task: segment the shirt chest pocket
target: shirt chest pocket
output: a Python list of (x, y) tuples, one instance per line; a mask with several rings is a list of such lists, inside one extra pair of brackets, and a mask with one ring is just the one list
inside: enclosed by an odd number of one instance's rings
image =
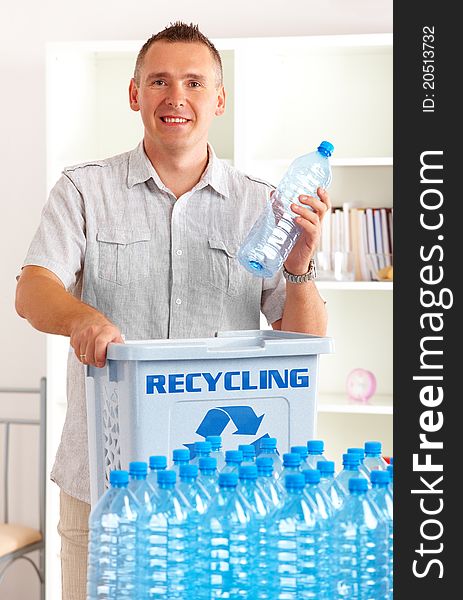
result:
[(245, 270), (239, 263), (236, 257), (239, 249), (239, 242), (235, 241), (225, 240), (209, 239), (208, 242), (209, 249), (208, 254), (208, 279), (207, 283), (231, 296), (235, 296), (244, 292), (247, 284), (247, 274)]
[(150, 272), (150, 246), (151, 232), (146, 229), (138, 229), (130, 230), (109, 228), (99, 230), (97, 234), (98, 248), (98, 276), (102, 279), (124, 286), (149, 276)]

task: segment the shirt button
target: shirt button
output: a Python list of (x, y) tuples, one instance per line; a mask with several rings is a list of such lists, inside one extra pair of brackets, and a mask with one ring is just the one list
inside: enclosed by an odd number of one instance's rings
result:
[(180, 256), (184, 253), (183, 252), (181, 249), (177, 249), (176, 252), (177, 255)]
[(182, 302), (183, 301), (179, 298), (178, 297), (175, 301), (177, 305), (180, 305)]

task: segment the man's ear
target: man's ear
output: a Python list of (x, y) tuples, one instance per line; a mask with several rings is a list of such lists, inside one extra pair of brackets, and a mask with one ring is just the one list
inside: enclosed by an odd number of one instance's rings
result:
[(129, 98), (130, 108), (135, 111), (139, 111), (140, 107), (138, 101), (138, 88), (136, 83), (134, 79), (132, 78), (129, 85)]
[(225, 90), (223, 86), (221, 86), (218, 93), (217, 103), (217, 107), (215, 113), (216, 116), (219, 116), (223, 114), (225, 110), (226, 98), (226, 94)]

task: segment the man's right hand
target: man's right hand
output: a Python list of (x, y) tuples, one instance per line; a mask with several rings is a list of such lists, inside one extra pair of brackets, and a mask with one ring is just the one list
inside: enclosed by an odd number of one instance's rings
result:
[(70, 343), (79, 361), (87, 365), (92, 365), (100, 368), (105, 366), (107, 347), (110, 342), (123, 343), (121, 333), (118, 328), (109, 321), (102, 315), (90, 315), (87, 317), (79, 320), (71, 330), (70, 339)]

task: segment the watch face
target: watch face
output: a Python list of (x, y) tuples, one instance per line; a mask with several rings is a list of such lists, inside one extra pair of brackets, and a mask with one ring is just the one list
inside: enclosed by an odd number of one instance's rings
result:
[(376, 387), (376, 379), (373, 373), (365, 369), (358, 368), (351, 371), (347, 377), (346, 386), (349, 398), (354, 400), (367, 401), (375, 393)]

